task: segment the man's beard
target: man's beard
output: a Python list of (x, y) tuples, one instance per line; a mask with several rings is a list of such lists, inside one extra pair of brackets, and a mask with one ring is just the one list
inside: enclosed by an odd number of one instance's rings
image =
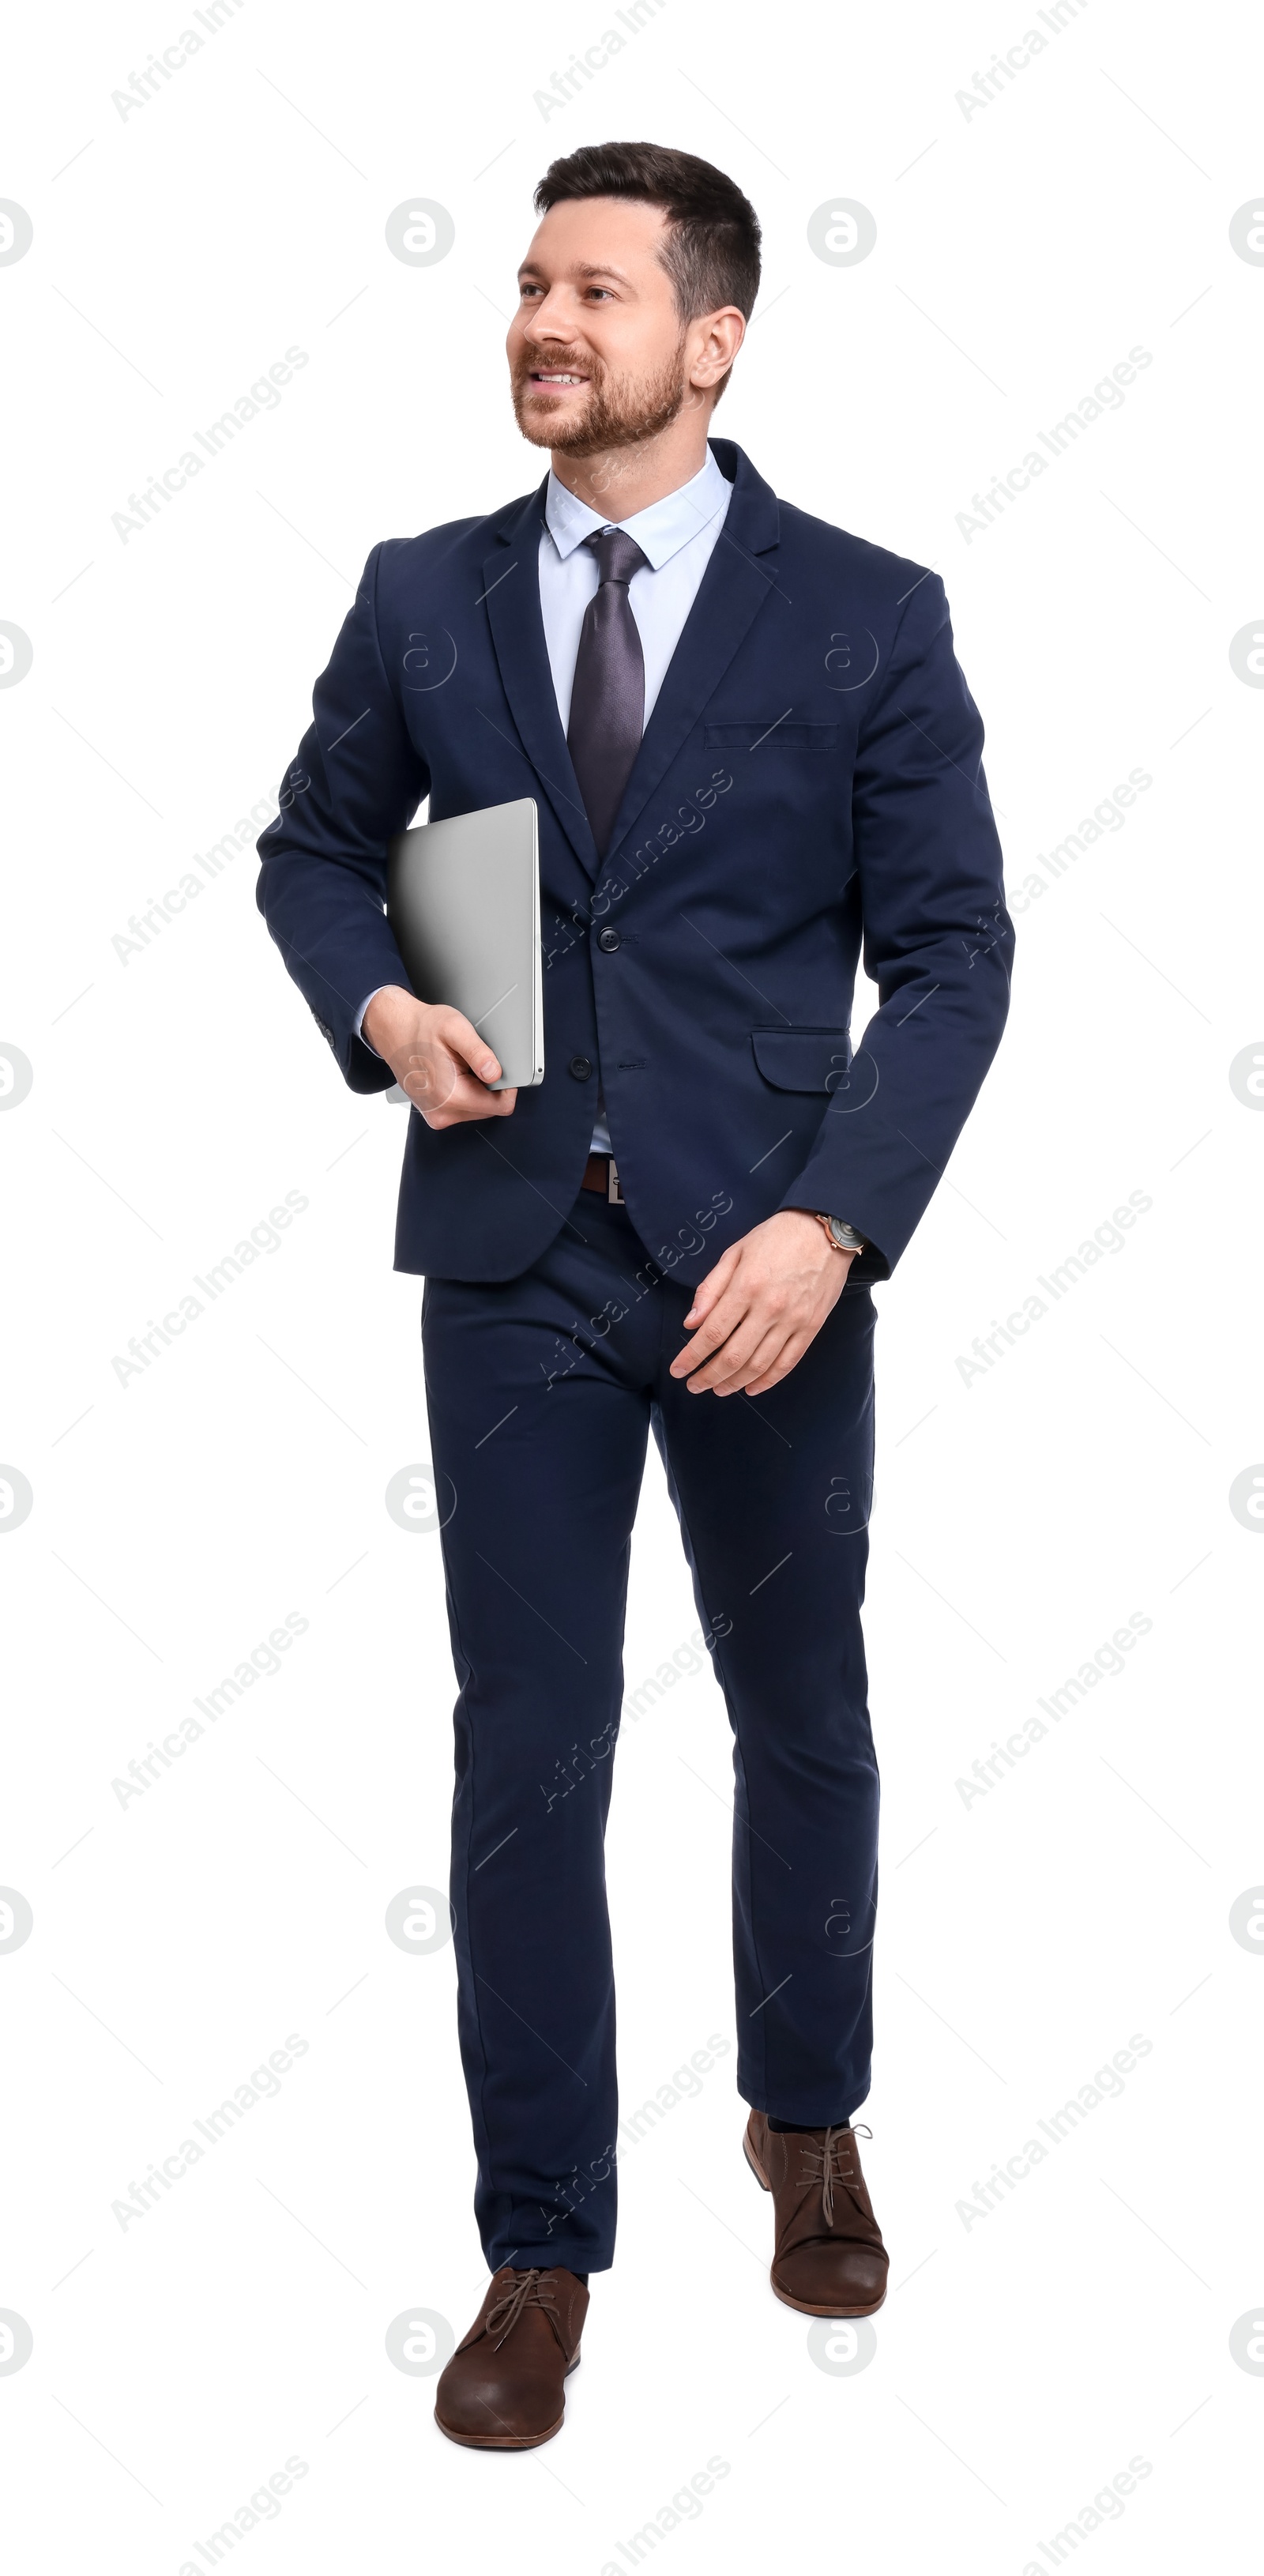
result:
[(523, 409), (530, 374), (544, 365), (550, 373), (581, 372), (579, 362), (562, 355), (543, 358), (534, 354), (521, 365), (512, 382), (512, 396), (519, 429), (530, 442), (580, 460), (643, 444), (670, 426), (683, 408), (688, 390), (682, 364), (683, 334), (672, 357), (655, 373), (635, 379), (610, 373), (599, 361), (588, 360), (581, 369), (589, 379), (586, 402), (581, 413), (559, 411), (551, 417), (542, 410), (528, 416)]

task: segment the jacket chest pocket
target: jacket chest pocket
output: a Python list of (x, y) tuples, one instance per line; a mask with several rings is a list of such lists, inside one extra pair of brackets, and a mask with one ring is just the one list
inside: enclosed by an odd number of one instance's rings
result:
[(705, 727), (704, 748), (737, 751), (751, 751), (767, 746), (779, 745), (800, 750), (831, 750), (837, 747), (838, 725), (829, 723), (815, 724), (785, 720), (771, 714), (767, 717), (712, 723)]

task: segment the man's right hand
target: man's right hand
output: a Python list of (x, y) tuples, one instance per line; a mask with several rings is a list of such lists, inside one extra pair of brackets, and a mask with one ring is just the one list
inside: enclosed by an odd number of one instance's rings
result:
[(512, 1114), (516, 1103), (516, 1087), (494, 1093), (486, 1087), (500, 1078), (501, 1068), (497, 1058), (469, 1020), (452, 1006), (426, 1005), (401, 987), (385, 986), (375, 993), (365, 1012), (362, 1029), (371, 1046), (389, 1064), (399, 1085), (432, 1129)]

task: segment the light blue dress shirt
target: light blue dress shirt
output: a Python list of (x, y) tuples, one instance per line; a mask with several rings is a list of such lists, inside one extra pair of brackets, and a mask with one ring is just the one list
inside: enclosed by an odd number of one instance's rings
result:
[(641, 642), (645, 669), (644, 723), (648, 721), (725, 517), (732, 490), (709, 448), (705, 465), (695, 477), (664, 498), (626, 519), (604, 517), (572, 494), (549, 472), (539, 556), (539, 587), (546, 642), (563, 732), (568, 726), (571, 694), (584, 613), (598, 586), (598, 565), (582, 541), (600, 528), (617, 524), (633, 537), (647, 559), (629, 584), (629, 599)]
[[(562, 728), (565, 734), (584, 614), (599, 585), (596, 556), (582, 541), (595, 530), (617, 524), (635, 539), (647, 559), (629, 583), (629, 600), (641, 642), (645, 675), (644, 724), (648, 722), (722, 526), (732, 491), (709, 446), (705, 465), (688, 483), (628, 518), (606, 518), (573, 495), (549, 472), (539, 552), (539, 589), (546, 646)], [(601, 1095), (591, 1151), (608, 1154), (612, 1151)], [(370, 999), (369, 995), (356, 1021), (359, 1035)]]

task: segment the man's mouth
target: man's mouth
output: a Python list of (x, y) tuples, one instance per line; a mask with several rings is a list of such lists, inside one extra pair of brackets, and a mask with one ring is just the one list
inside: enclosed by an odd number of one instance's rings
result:
[(588, 377), (569, 371), (555, 371), (534, 370), (529, 373), (529, 380), (532, 384), (548, 387), (566, 388), (583, 385), (589, 381)]

